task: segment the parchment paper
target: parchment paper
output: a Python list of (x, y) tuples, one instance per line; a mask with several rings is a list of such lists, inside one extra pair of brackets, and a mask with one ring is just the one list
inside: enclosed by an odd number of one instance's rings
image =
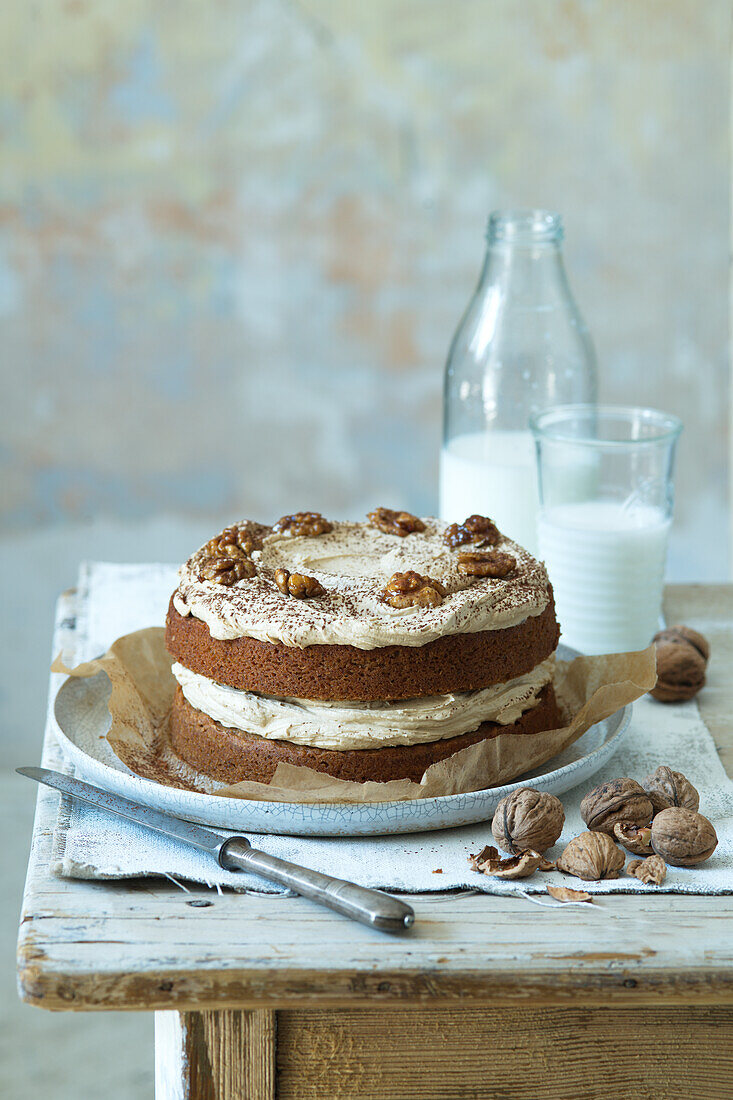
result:
[(419, 784), (409, 780), (362, 783), (340, 780), (305, 767), (279, 763), (271, 783), (242, 782), (226, 787), (197, 772), (176, 757), (171, 748), (168, 735), (168, 716), (177, 684), (171, 672), (172, 659), (165, 648), (163, 627), (150, 627), (118, 638), (103, 657), (68, 670), (57, 657), (52, 670), (76, 677), (90, 677), (103, 671), (111, 681), (112, 689), (108, 705), (112, 719), (107, 738), (115, 754), (132, 772), (165, 785), (221, 796), (288, 802), (359, 802), (394, 801), (461, 793), (498, 786), (549, 760), (579, 738), (590, 727), (650, 690), (656, 681), (656, 659), (653, 645), (641, 652), (594, 657), (580, 657), (571, 662), (557, 661), (554, 684), (557, 697), (569, 724), (560, 729), (533, 734), (501, 732), (491, 738), (468, 747), (427, 768)]

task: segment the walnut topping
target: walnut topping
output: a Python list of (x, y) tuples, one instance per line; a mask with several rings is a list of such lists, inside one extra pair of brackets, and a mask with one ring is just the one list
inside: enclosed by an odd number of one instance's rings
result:
[(333, 525), (317, 512), (299, 512), (294, 514), (280, 517), (274, 525), (272, 530), (278, 533), (284, 533), (294, 536), (318, 536), (332, 531)]
[(516, 557), (504, 552), (495, 550), (478, 551), (466, 551), (458, 553), (458, 571), (466, 575), (497, 578), (505, 578), (517, 567)]
[(492, 846), (486, 846), (480, 853), (469, 856), (469, 861), (473, 870), (500, 878), (511, 879), (526, 878), (546, 862), (540, 853), (532, 850), (526, 850), (519, 854), (505, 859), (500, 858), (497, 849)]
[(495, 811), (491, 826), (494, 839), (501, 848), (513, 854), (523, 850), (531, 849), (542, 853), (552, 846), (560, 836), (564, 821), (564, 812), (562, 804), (558, 798), (551, 794), (524, 787), (514, 791), (500, 801)]
[(454, 523), (447, 528), (444, 534), (444, 542), (453, 549), (468, 543), (472, 543), (481, 547), (495, 546), (501, 538), (500, 532), (492, 520), (485, 516), (475, 514), (466, 518), (462, 524)]
[(696, 631), (684, 626), (674, 626), (658, 633), (653, 640), (656, 646), (657, 664), (657, 683), (650, 693), (656, 699), (662, 702), (678, 702), (693, 698), (705, 684), (707, 662), (709, 658), (710, 648), (706, 639)]
[(651, 827), (640, 827), (628, 822), (615, 822), (613, 829), (614, 836), (621, 845), (633, 854), (652, 856), (651, 839)]
[(654, 853), (662, 857), (666, 863), (676, 866), (693, 866), (706, 860), (713, 854), (718, 842), (716, 831), (710, 821), (701, 814), (682, 807), (671, 807), (663, 810), (654, 817), (651, 829), (651, 842)]
[(642, 780), (641, 785), (646, 791), (656, 813), (672, 806), (680, 806), (695, 811), (699, 809), (699, 794), (696, 789), (682, 773), (673, 770), (667, 766), (659, 766), (656, 771)]
[(647, 825), (653, 816), (652, 804), (643, 788), (634, 780), (627, 778), (620, 778), (600, 785), (593, 789), (581, 801), (580, 809), (581, 817), (590, 830), (603, 832), (612, 836), (616, 822), (622, 822), (639, 826)]
[(367, 517), (371, 524), (385, 533), (405, 537), (412, 533), (425, 531), (425, 525), (421, 519), (405, 511), (397, 511), (381, 507), (369, 513)]
[(570, 841), (557, 861), (557, 869), (585, 880), (596, 880), (606, 878), (617, 878), (625, 863), (625, 858), (623, 853), (606, 833), (587, 831)]
[(404, 608), (410, 606), (433, 607), (438, 606), (447, 594), (445, 587), (438, 581), (422, 575), (413, 570), (393, 574), (381, 595), (382, 601), (396, 608)]
[(253, 535), (243, 526), (233, 525), (224, 529), (221, 533), (210, 540), (204, 547), (205, 554), (210, 557), (224, 556), (229, 557), (236, 557), (242, 554), (250, 556), (253, 550), (261, 549), (262, 543), (261, 539)]
[(656, 885), (661, 885), (666, 876), (666, 865), (661, 857), (657, 855), (651, 855), (650, 857), (642, 860), (631, 860), (626, 869), (627, 873), (637, 878), (646, 884), (652, 883)]
[(283, 594), (299, 599), (320, 597), (325, 595), (325, 590), (318, 580), (309, 576), (297, 573), (290, 573), (286, 568), (278, 568), (275, 572), (274, 577), (276, 585)]
[(240, 550), (237, 556), (208, 557), (203, 559), (200, 566), (200, 575), (202, 579), (226, 586), (230, 586), (241, 580), (254, 576), (256, 572), (256, 567), (253, 561)]

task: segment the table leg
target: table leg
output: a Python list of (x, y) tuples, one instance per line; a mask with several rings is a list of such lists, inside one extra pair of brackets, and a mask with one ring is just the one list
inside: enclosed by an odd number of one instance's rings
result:
[(265, 1010), (249, 1011), (221, 1010), (194, 1012), (159, 1011), (155, 1013), (155, 1100), (275, 1100), (275, 1013)]

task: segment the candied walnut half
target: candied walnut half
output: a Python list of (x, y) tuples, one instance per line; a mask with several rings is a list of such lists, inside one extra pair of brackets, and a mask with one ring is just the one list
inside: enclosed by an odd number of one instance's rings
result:
[(318, 512), (299, 512), (289, 515), (283, 516), (273, 525), (273, 531), (280, 533), (285, 533), (295, 536), (316, 536), (331, 532), (334, 526)]
[(453, 549), (468, 543), (472, 543), (480, 547), (494, 546), (500, 541), (501, 535), (497, 527), (492, 520), (485, 516), (475, 514), (466, 518), (462, 524), (454, 523), (447, 528), (444, 534), (444, 542)]
[(202, 579), (226, 586), (230, 586), (241, 580), (254, 576), (256, 572), (256, 567), (253, 561), (246, 555), (240, 552), (240, 556), (221, 556), (205, 558), (200, 567), (200, 575)]
[(313, 598), (325, 595), (325, 590), (318, 580), (309, 576), (297, 573), (290, 573), (286, 568), (280, 568), (275, 571), (274, 577), (276, 585), (282, 593), (298, 599)]
[(505, 578), (515, 570), (517, 563), (515, 557), (505, 552), (494, 550), (478, 551), (465, 551), (458, 554), (458, 571), (469, 576), (499, 578)]
[(445, 587), (439, 582), (412, 570), (402, 573), (394, 573), (382, 593), (381, 599), (392, 606), (398, 608), (413, 606), (435, 607), (439, 605), (447, 594)]
[(425, 531), (425, 525), (422, 520), (412, 514), (405, 511), (398, 511), (380, 507), (369, 513), (367, 517), (371, 524), (386, 533), (404, 537), (412, 533)]
[(253, 550), (261, 549), (262, 544), (261, 540), (250, 533), (245, 526), (232, 525), (226, 528), (218, 535), (213, 538), (205, 545), (204, 550), (207, 556), (214, 557), (220, 556), (235, 557), (242, 555), (250, 556)]

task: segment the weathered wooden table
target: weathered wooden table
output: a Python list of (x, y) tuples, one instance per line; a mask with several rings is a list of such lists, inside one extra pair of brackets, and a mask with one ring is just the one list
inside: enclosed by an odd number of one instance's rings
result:
[[(301, 1098), (521, 1098), (687, 1100), (733, 1097), (733, 999), (731, 898), (680, 896), (607, 896), (588, 909), (541, 909), (521, 899), (486, 896), (417, 895), (415, 931), (403, 938), (391, 938), (350, 922), (301, 899), (223, 894), (193, 887), (188, 895), (158, 880), (115, 885), (55, 879), (47, 869), (58, 796), (40, 791), (19, 939), (20, 996), (32, 1004), (55, 1010), (155, 1010), (157, 1100)], [(733, 587), (685, 586), (667, 590), (667, 621), (684, 621), (702, 630), (712, 641), (710, 680), (699, 704), (730, 775), (733, 764)], [(45, 746), (48, 765), (57, 763), (54, 745)]]

